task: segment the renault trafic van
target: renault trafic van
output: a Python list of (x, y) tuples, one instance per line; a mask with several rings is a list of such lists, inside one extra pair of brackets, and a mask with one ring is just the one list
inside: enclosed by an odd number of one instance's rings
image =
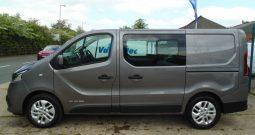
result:
[(8, 110), (13, 113), (19, 115), (25, 114), (30, 122), (37, 127), (48, 127), (52, 126), (61, 119), (64, 114), (161, 114), (183, 114), (193, 127), (202, 129), (211, 128), (219, 121), (222, 113), (230, 113), (247, 110), (247, 99), (249, 88), (247, 58), (247, 47), (245, 39), (245, 33), (240, 30), (229, 29), (221, 30), (190, 30), (97, 30), (88, 32), (75, 37), (64, 44), (56, 53), (42, 60), (25, 65), (13, 73), (12, 80), (9, 87), (7, 96)]

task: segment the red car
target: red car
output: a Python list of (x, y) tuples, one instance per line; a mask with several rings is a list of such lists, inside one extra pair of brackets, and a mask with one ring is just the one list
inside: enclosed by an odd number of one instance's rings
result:
[(42, 51), (38, 52), (37, 57), (38, 61), (39, 60), (48, 56), (52, 54), (57, 51), (60, 47), (60, 45), (49, 45), (45, 47)]

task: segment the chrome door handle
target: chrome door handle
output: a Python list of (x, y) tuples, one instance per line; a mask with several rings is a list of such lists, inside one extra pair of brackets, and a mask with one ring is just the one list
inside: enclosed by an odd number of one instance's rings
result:
[(132, 80), (138, 80), (143, 79), (143, 77), (139, 75), (134, 75), (127, 77)]
[(109, 76), (105, 74), (102, 75), (97, 78), (101, 80), (108, 80), (114, 78), (111, 76)]

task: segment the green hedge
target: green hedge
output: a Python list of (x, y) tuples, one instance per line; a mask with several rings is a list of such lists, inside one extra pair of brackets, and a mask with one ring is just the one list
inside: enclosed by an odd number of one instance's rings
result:
[[(21, 19), (19, 15), (13, 16), (11, 16), (7, 14), (0, 14), (0, 56), (16, 55), (33, 54), (37, 53), (40, 50), (47, 45), (52, 44), (62, 44), (72, 37), (76, 35), (76, 31), (70, 29), (70, 26), (69, 28), (61, 29), (62, 28), (57, 29), (53, 28), (51, 29), (46, 26), (40, 26), (37, 20), (32, 20), (26, 21)], [(53, 33), (56, 34), (60, 34), (61, 40), (59, 41), (53, 41), (53, 36), (52, 38)]]

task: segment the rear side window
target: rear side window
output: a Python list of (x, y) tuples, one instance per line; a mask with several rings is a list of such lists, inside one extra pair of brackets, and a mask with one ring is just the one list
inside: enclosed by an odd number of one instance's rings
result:
[(185, 35), (153, 35), (136, 35), (131, 34), (129, 35), (124, 35), (123, 39), (124, 51), (124, 57), (126, 61), (135, 66), (179, 66), (186, 65), (186, 48)]
[(187, 50), (187, 65), (194, 65), (198, 66), (205, 65), (218, 65), (226, 65), (229, 63), (233, 62), (236, 53), (235, 46), (235, 39), (233, 35), (187, 35), (187, 45), (188, 43)]

